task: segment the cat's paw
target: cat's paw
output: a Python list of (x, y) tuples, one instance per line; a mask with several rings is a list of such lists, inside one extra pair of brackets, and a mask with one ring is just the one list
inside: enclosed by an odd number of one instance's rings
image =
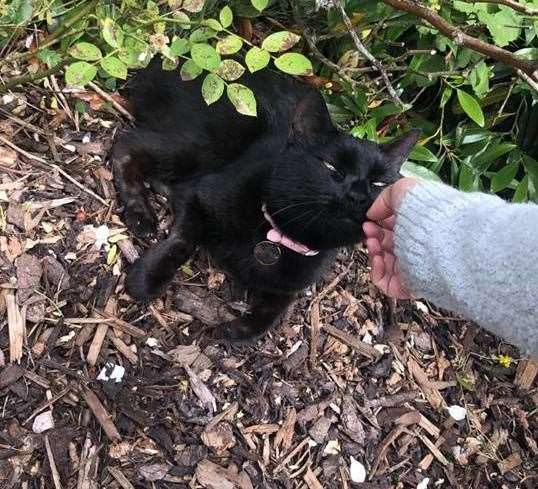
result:
[(126, 206), (124, 213), (124, 221), (130, 231), (131, 231), (138, 237), (143, 238), (155, 233), (157, 229), (157, 220), (155, 215), (151, 208), (144, 204), (136, 204), (138, 205)]
[(129, 269), (125, 281), (125, 288), (128, 294), (134, 299), (139, 302), (148, 302), (163, 295), (165, 290), (165, 286), (158, 286), (151, 281), (145, 268), (143, 259), (138, 259)]
[(238, 318), (218, 325), (213, 332), (213, 337), (218, 340), (235, 343), (250, 343), (260, 338), (264, 333), (260, 334), (256, 331), (253, 331), (251, 326), (247, 322), (240, 318)]

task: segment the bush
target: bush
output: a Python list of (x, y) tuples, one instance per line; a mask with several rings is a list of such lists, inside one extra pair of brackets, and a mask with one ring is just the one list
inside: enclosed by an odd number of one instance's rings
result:
[(221, 2), (213, 0), (169, 0), (165, 2), (126, 0), (115, 2), (100, 0), (74, 2), (66, 0), (7, 0), (0, 12), (0, 42), (5, 56), (0, 65), (3, 74), (27, 70), (26, 76), (5, 78), (4, 91), (22, 83), (36, 82), (45, 75), (63, 70), (67, 85), (85, 86), (91, 80), (112, 91), (127, 77), (129, 71), (146, 65), (153, 56), (160, 53), (165, 70), (181, 65), (181, 78), (203, 77), (202, 96), (209, 105), (226, 95), (240, 113), (256, 116), (255, 95), (240, 82), (245, 70), (276, 69), (299, 76), (323, 90), (333, 119), (355, 136), (383, 141), (411, 127), (421, 127), (424, 136), (404, 167), (404, 172), (447, 182), (462, 189), (491, 191), (514, 201), (538, 200), (538, 2), (507, 0), (429, 2), (422, 4), (407, 0), (293, 1), (261, 0)]

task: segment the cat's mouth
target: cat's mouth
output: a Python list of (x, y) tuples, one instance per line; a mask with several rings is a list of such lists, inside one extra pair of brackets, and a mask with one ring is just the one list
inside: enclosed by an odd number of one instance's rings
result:
[(279, 244), (293, 251), (306, 256), (316, 256), (320, 251), (311, 249), (306, 245), (295, 240), (288, 236), (280, 230), (268, 212), (264, 202), (262, 205), (262, 212), (264, 217), (271, 226), (271, 228), (265, 237), (270, 241)]

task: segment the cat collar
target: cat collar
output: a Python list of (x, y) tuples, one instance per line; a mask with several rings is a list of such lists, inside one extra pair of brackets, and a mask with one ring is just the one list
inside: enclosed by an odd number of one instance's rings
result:
[(268, 231), (266, 236), (268, 240), (274, 243), (279, 244), (293, 251), (306, 256), (314, 256), (318, 254), (319, 250), (313, 250), (304, 244), (294, 240), (282, 232), (277, 226), (267, 211), (265, 203), (262, 206), (262, 211), (265, 218), (273, 228)]

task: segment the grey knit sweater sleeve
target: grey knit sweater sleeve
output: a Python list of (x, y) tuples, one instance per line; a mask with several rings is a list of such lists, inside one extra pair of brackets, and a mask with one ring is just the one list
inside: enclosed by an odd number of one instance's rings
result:
[(395, 252), (404, 282), (413, 294), (476, 322), (484, 328), (518, 346), (525, 355), (538, 356), (538, 204), (510, 204), (494, 196), (477, 193), (464, 193), (441, 184), (421, 182), (406, 194), (398, 212), (395, 229)]

